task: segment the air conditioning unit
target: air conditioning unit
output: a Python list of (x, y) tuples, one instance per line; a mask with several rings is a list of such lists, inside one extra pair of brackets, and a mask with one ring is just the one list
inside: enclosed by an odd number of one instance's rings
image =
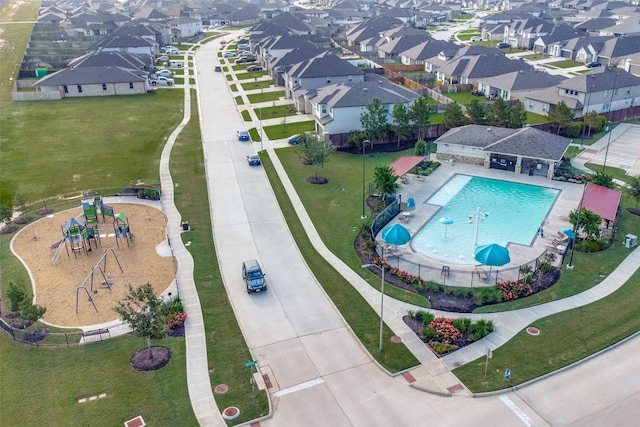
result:
[(628, 234), (625, 237), (624, 243), (626, 248), (630, 248), (637, 245), (637, 242), (638, 238), (636, 235)]

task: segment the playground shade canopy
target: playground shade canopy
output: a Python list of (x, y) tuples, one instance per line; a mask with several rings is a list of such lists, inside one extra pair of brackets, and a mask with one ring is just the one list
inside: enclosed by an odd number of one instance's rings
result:
[(401, 176), (406, 174), (408, 172), (414, 167), (421, 163), (425, 160), (425, 156), (405, 156), (398, 159), (389, 166), (394, 169), (397, 176)]
[(591, 183), (588, 183), (585, 189), (583, 202), (582, 206), (587, 209), (599, 215), (604, 220), (609, 221), (613, 221), (615, 220), (621, 196), (619, 191), (611, 189)]

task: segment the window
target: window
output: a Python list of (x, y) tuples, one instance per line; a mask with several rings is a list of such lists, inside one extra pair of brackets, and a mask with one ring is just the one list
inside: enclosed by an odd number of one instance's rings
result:
[(353, 81), (353, 77), (354, 76), (350, 75), (348, 77), (348, 82), (352, 82)]
[(107, 86), (106, 84), (102, 84), (102, 90), (105, 91), (107, 90)]
[(542, 106), (542, 111), (545, 112), (548, 110), (548, 105), (547, 103), (543, 103)]
[(68, 92), (68, 87), (67, 85), (63, 85), (63, 90), (65, 94), (70, 92)]
[(134, 86), (133, 82), (130, 82), (129, 84), (129, 88), (132, 89), (134, 88)]
[(79, 93), (82, 93), (83, 92), (82, 87), (81, 85), (77, 85), (77, 89)]
[(326, 83), (331, 83), (331, 77), (327, 76), (329, 77), (326, 77)]
[(613, 96), (617, 96), (618, 92), (618, 90), (619, 89), (615, 88), (613, 90)]
[(626, 90), (626, 94), (629, 95), (631, 94), (631, 88), (627, 88)]
[(603, 99), (604, 99), (608, 98), (608, 90), (604, 90), (603, 95)]
[(608, 105), (610, 104), (603, 104), (603, 107), (602, 107), (604, 111), (608, 111), (610, 106)]
[(535, 102), (533, 100), (529, 100), (529, 108), (530, 110), (534, 109), (535, 105)]
[(326, 114), (327, 112), (327, 108), (326, 104), (322, 104), (321, 107), (321, 112), (322, 114)]

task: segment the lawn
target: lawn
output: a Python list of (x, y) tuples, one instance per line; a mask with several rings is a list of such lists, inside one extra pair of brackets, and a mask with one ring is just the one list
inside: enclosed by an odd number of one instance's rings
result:
[(488, 98), (481, 96), (477, 96), (470, 93), (472, 92), (451, 92), (449, 93), (443, 92), (442, 95), (457, 102), (459, 104), (465, 105), (470, 104), (473, 100), (477, 100), (480, 102), (486, 102)]
[(261, 93), (247, 94), (247, 98), (250, 103), (255, 104), (265, 102), (270, 102), (281, 99), (285, 96), (285, 90), (276, 90), (274, 91), (267, 91), (265, 92), (261, 91)]
[[(308, 121), (287, 123), (283, 123), (264, 127), (264, 131), (269, 139), (272, 140), (278, 139), (287, 138), (293, 135), (313, 131), (315, 128), (315, 120), (310, 120)], [(260, 141), (259, 137), (257, 140)]]
[(547, 64), (543, 64), (546, 66), (552, 68), (559, 68), (563, 69), (576, 67), (579, 66), (584, 66), (584, 63), (570, 60), (565, 60), (563, 61), (554, 62)]
[(528, 112), (526, 112), (527, 118), (527, 124), (532, 125), (546, 123), (548, 122), (548, 118), (546, 116), (534, 113)]
[(254, 72), (246, 72), (236, 73), (236, 77), (238, 80), (242, 80), (257, 79), (266, 76), (266, 71), (256, 71)]
[[(154, 184), (159, 182), (158, 170), (160, 153), (166, 139), (181, 120), (182, 112), (176, 106), (183, 98), (182, 90), (160, 90), (154, 95), (142, 95), (67, 99), (56, 101), (18, 102), (0, 111), (0, 127), (3, 139), (0, 160), (0, 185), (2, 192), (0, 203), (10, 206), (16, 193), (31, 202), (47, 197), (65, 194), (78, 194), (83, 190), (96, 189), (105, 193), (139, 182)], [(127, 153), (127, 156), (114, 156), (114, 153)], [(26, 158), (30, 164), (27, 170), (24, 165)], [(100, 120), (102, 114), (110, 120)]]
[(273, 80), (261, 80), (259, 81), (241, 83), (241, 87), (246, 91), (254, 90), (259, 89), (268, 88), (273, 84)]
[(267, 107), (253, 109), (255, 113), (260, 119), (264, 120), (282, 117), (292, 116), (296, 116), (296, 111), (294, 106), (291, 104), (289, 105), (275, 105)]
[[(524, 330), (493, 352), (493, 356), (489, 363), (488, 374), (484, 382), (485, 357), (482, 357), (452, 371), (473, 393), (485, 392), (512, 387), (564, 367), (609, 347), (640, 330), (640, 319), (637, 302), (640, 297), (640, 271), (636, 271), (621, 289), (613, 294), (586, 306), (563, 312), (536, 321), (531, 324), (542, 332), (539, 336), (531, 336)], [(507, 382), (504, 377), (504, 371), (507, 367), (511, 372), (511, 379)]]
[[(159, 371), (139, 372), (132, 369), (128, 361), (133, 353), (147, 345), (143, 339), (127, 336), (98, 343), (70, 348), (45, 348), (26, 345), (13, 341), (5, 333), (0, 333), (0, 369), (2, 376), (0, 383), (0, 403), (3, 425), (102, 426), (116, 426), (138, 415), (142, 415), (148, 425), (169, 425), (198, 426), (191, 407), (187, 388), (184, 338), (171, 338), (154, 342), (154, 345), (164, 345), (172, 351), (171, 362)], [(98, 395), (102, 393), (108, 394), (105, 398), (80, 404), (76, 400)]]

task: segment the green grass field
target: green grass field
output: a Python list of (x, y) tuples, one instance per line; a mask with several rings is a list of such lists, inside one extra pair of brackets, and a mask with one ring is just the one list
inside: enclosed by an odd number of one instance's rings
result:
[(247, 98), (251, 104), (255, 104), (265, 102), (271, 102), (279, 99), (285, 96), (285, 90), (270, 90), (268, 91), (259, 93), (249, 94), (248, 93)]

